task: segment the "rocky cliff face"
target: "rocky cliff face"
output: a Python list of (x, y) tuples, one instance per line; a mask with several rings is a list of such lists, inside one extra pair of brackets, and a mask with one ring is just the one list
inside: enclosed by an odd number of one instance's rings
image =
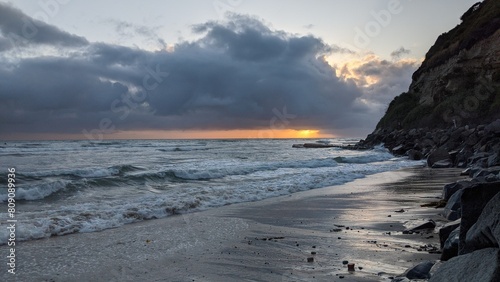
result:
[(373, 133), (352, 148), (363, 149), (382, 143), (395, 155), (407, 155), (412, 159), (427, 159), (428, 167), (441, 168), (454, 166), (468, 168), (464, 173), (470, 175), (471, 179), (445, 185), (443, 192), (443, 201), (447, 202), (443, 215), (449, 220), (459, 220), (443, 227), (439, 232), (442, 245), (442, 262), (427, 267), (425, 277), (432, 281), (500, 281), (500, 131), (500, 0), (486, 0), (473, 6), (461, 17), (463, 22), (452, 30), (441, 35), (427, 54), (422, 66), (413, 74), (413, 81), (408, 91), (395, 98), (390, 104), (386, 113)]
[(462, 17), (462, 23), (448, 32), (441, 35), (428, 52), (424, 61), (419, 69), (413, 75), (413, 81), (408, 91), (395, 98), (390, 104), (385, 115), (377, 125), (377, 129), (389, 131), (394, 129), (411, 128), (439, 128), (458, 127), (466, 125), (473, 126), (488, 123), (500, 117), (500, 1), (494, 0), (485, 0), (484, 2), (476, 4), (467, 11)]
[(413, 81), (408, 91), (395, 98), (390, 104), (385, 115), (379, 122), (375, 131), (357, 144), (354, 148), (369, 148), (383, 142), (395, 155), (407, 155), (413, 159), (427, 158), (429, 166), (440, 167), (458, 166), (463, 167), (475, 165), (482, 167), (500, 166), (500, 0), (486, 0), (473, 6), (462, 17), (462, 23), (450, 31), (442, 34), (428, 52), (422, 66), (413, 74)]

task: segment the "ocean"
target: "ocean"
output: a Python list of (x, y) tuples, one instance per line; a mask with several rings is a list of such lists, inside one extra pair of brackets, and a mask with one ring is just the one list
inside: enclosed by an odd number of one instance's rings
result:
[[(3, 171), (0, 175), (0, 201), (5, 211), (0, 211), (0, 244), (6, 244), (9, 235), (7, 227), (7, 192), (8, 168), (16, 168), (16, 241), (23, 241), (81, 232), (93, 232), (119, 227), (125, 224), (203, 210), (243, 202), (255, 201), (302, 191), (347, 183), (370, 174), (418, 165), (422, 163), (395, 157), (382, 147), (364, 151), (356, 151), (337, 148), (308, 149), (302, 148), (291, 148), (293, 144), (311, 142), (316, 140), (280, 139), (252, 139), (248, 140), (124, 140), (100, 141), (25, 141), (9, 142), (0, 145), (0, 161)], [(359, 139), (329, 139), (320, 141), (340, 145), (353, 144)]]

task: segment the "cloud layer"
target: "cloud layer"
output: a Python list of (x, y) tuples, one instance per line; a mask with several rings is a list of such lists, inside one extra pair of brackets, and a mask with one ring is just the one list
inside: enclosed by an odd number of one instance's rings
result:
[[(0, 73), (0, 138), (13, 133), (74, 133), (116, 130), (155, 130), (268, 129), (276, 126), (292, 129), (320, 129), (325, 132), (353, 134), (360, 133), (356, 129), (372, 127), (381, 114), (369, 104), (389, 100), (407, 87), (407, 81), (399, 82), (400, 70), (409, 71), (415, 65), (372, 60), (350, 71), (359, 79), (347, 79), (336, 74), (336, 70), (326, 62), (325, 57), (332, 53), (349, 53), (348, 50), (326, 44), (320, 39), (313, 36), (301, 36), (271, 29), (255, 18), (233, 14), (224, 22), (209, 22), (194, 26), (192, 31), (199, 34), (200, 39), (193, 42), (179, 42), (172, 50), (150, 51), (103, 43), (90, 43), (85, 39), (28, 17), (19, 10), (5, 4), (0, 4)], [(362, 85), (360, 77), (374, 75), (381, 77), (378, 82), (368, 87)], [(42, 46), (58, 49), (57, 55), (44, 55)], [(36, 33), (27, 37), (25, 31), (27, 26), (35, 26)], [(23, 56), (25, 50), (31, 50), (30, 56)]]

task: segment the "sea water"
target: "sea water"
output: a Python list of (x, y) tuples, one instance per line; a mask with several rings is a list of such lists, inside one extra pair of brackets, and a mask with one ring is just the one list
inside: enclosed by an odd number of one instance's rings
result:
[[(16, 168), (16, 241), (29, 240), (80, 232), (94, 232), (139, 221), (166, 217), (175, 214), (191, 212), (243, 202), (255, 201), (301, 191), (346, 183), (371, 174), (420, 164), (405, 158), (396, 158), (382, 147), (364, 151), (348, 150), (334, 147), (317, 149), (291, 148), (294, 143), (315, 142), (310, 140), (282, 139), (278, 140), (260, 139), (245, 140), (119, 140), (107, 141), (26, 141), (10, 142), (0, 145), (0, 163), (4, 171), (0, 173), (0, 201), (5, 211), (0, 211), (0, 244), (6, 244), (8, 238), (7, 221), (7, 182), (8, 168)], [(316, 140), (344, 145), (358, 141), (354, 139)]]

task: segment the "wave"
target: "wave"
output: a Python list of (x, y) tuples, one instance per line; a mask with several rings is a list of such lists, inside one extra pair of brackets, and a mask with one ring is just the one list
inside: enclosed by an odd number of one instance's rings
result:
[[(176, 201), (167, 201), (149, 196), (142, 198), (140, 203), (133, 203), (115, 202), (111, 204), (104, 204), (105, 211), (102, 205), (91, 204), (87, 203), (69, 207), (69, 206), (62, 207), (57, 211), (60, 215), (52, 215), (49, 217), (26, 220), (18, 220), (20, 226), (16, 231), (16, 241), (22, 241), (46, 238), (53, 236), (60, 236), (75, 233), (84, 233), (100, 231), (121, 226), (127, 224), (145, 220), (161, 218), (171, 215), (184, 213), (198, 208), (201, 202), (200, 198), (194, 197), (188, 200)], [(3, 227), (0, 231), (0, 245), (7, 244), (8, 231)]]
[(395, 156), (391, 156), (388, 152), (387, 155), (382, 154), (378, 155), (359, 156), (345, 157), (338, 157), (334, 158), (335, 161), (339, 163), (348, 163), (365, 164), (377, 162), (386, 161), (391, 159)]
[[(44, 214), (38, 215), (34, 218), (21, 220), (16, 238), (20, 241), (44, 238), (75, 233), (93, 232), (121, 226), (129, 223), (158, 218), (232, 204), (259, 200), (317, 188), (346, 183), (370, 174), (416, 164), (415, 162), (401, 161), (395, 162), (388, 162), (383, 165), (370, 165), (350, 164), (344, 167), (339, 166), (307, 169), (309, 173), (298, 175), (292, 171), (286, 169), (282, 170), (283, 174), (274, 181), (267, 179), (262, 179), (252, 182), (243, 181), (236, 185), (228, 183), (221, 186), (213, 185), (204, 185), (182, 189), (174, 189), (158, 191), (137, 197), (107, 201), (96, 203), (90, 202), (68, 206), (59, 206), (55, 211), (46, 210)], [(0, 245), (6, 243), (7, 235), (5, 229), (0, 229)]]
[[(36, 185), (31, 186), (28, 188), (19, 187), (16, 189), (16, 193), (15, 200), (28, 200), (30, 201), (43, 199), (57, 192), (65, 190), (69, 185), (72, 181), (62, 180), (58, 180), (53, 182), (43, 183)], [(0, 193), (0, 202), (7, 202), (8, 198), (7, 191), (4, 193)]]
[(168, 170), (178, 178), (186, 180), (203, 180), (218, 179), (233, 175), (245, 175), (261, 171), (272, 171), (284, 168), (309, 168), (332, 167), (336, 166), (337, 162), (331, 158), (327, 158), (323, 159), (315, 159), (303, 161), (276, 162), (262, 163), (258, 163), (243, 165), (230, 165), (220, 168), (198, 169), (180, 169)]
[(121, 145), (125, 143), (124, 141), (98, 141), (96, 142), (90, 142), (82, 144), (81, 147), (91, 147), (108, 146)]
[(56, 177), (63, 176), (77, 178), (98, 178), (123, 175), (128, 172), (143, 170), (144, 168), (138, 166), (130, 165), (118, 165), (114, 166), (101, 168), (90, 168), (67, 170), (55, 170), (35, 172), (29, 172), (17, 173), (22, 177), (34, 177), (38, 178), (45, 177)]

